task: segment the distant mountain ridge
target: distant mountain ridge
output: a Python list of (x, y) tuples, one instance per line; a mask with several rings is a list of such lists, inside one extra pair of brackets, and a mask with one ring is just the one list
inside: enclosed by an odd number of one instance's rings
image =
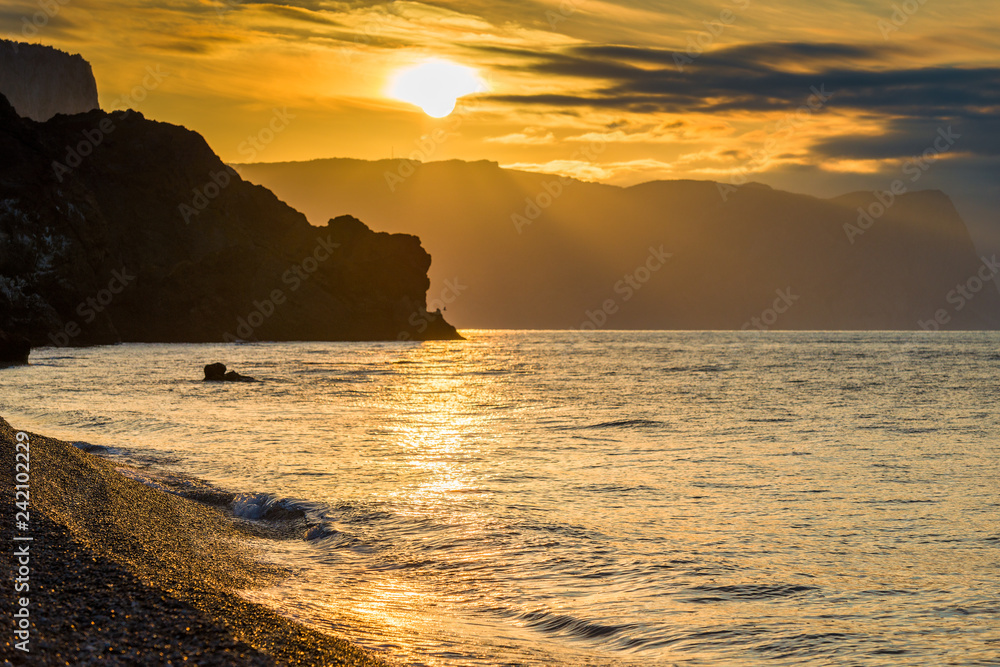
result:
[[(991, 257), (979, 258), (966, 228), (950, 200), (942, 192), (922, 191), (899, 195), (871, 223), (860, 214), (878, 201), (873, 193), (856, 193), (830, 200), (784, 192), (751, 183), (724, 193), (717, 182), (658, 181), (625, 188), (505, 169), (492, 162), (447, 161), (422, 164), (399, 160), (368, 161), (337, 158), (307, 162), (233, 165), (246, 178), (264, 185), (315, 220), (349, 212), (391, 231), (405, 225), (435, 250), (431, 296), (446, 293), (449, 317), (463, 327), (504, 328), (749, 329), (982, 329), (1000, 326), (1000, 296), (991, 278)], [(460, 295), (441, 288), (447, 281), (462, 286)]]
[(317, 228), (265, 188), (245, 182), (216, 156), (200, 135), (181, 127), (147, 120), (140, 113), (92, 111), (76, 115), (58, 115), (42, 124), (23, 118), (0, 95), (0, 329), (13, 340), (26, 338), (34, 345), (73, 345), (127, 342), (209, 342), (239, 340), (412, 340), (459, 338), (440, 313), (426, 311), (427, 272), (431, 259), (414, 235), (375, 233), (354, 217), (340, 216)]
[(72, 55), (49, 46), (0, 40), (0, 94), (4, 95), (20, 116), (43, 122), (59, 113), (68, 114), (82, 113), (99, 108), (98, 92), (95, 78), (90, 64), (79, 55)]

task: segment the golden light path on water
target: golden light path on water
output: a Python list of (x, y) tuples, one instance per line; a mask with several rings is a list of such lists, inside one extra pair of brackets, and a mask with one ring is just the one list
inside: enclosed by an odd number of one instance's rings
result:
[[(396, 375), (362, 404), (361, 411), (379, 415), (379, 426), (369, 430), (373, 435), (393, 441), (407, 453), (399, 459), (393, 458), (390, 474), (401, 480), (417, 478), (421, 483), (382, 490), (387, 501), (399, 500), (407, 508), (397, 510), (397, 517), (418, 522), (430, 514), (446, 517), (446, 525), (458, 528), (472, 549), (450, 556), (453, 563), (469, 570), (488, 567), (491, 559), (501, 554), (502, 550), (481, 548), (488, 540), (477, 540), (493, 523), (486, 508), (471, 512), (467, 506), (460, 515), (450, 510), (454, 493), (470, 499), (490, 494), (483, 488), (482, 477), (466, 464), (481, 461), (493, 451), (471, 435), (488, 431), (496, 420), (487, 413), (468, 411), (469, 403), (486, 406), (515, 405), (516, 398), (504, 383), (483, 382), (454, 368), (450, 353), (463, 347), (450, 343), (430, 343), (405, 350), (392, 364), (441, 368), (424, 373)], [(422, 647), (422, 653), (435, 649), (425, 644), (429, 620), (436, 618), (436, 633), (442, 635), (466, 634), (472, 644), (478, 635), (495, 633), (494, 627), (470, 623), (449, 606), (462, 603), (464, 597), (483, 593), (473, 589), (440, 596), (443, 586), (433, 580), (396, 576), (391, 568), (379, 569), (376, 576), (356, 580), (349, 602), (340, 587), (329, 588), (317, 581), (310, 590), (309, 613), (298, 618), (324, 631), (355, 631), (359, 628), (370, 627), (383, 639), (378, 647), (415, 660), (407, 641)], [(276, 591), (246, 591), (248, 599), (266, 602), (281, 608), (288, 592), (280, 588)], [(426, 664), (450, 664), (451, 660), (431, 661)], [(317, 618), (329, 619), (327, 623), (316, 623)], [(301, 592), (301, 580), (295, 586)]]
[[(246, 594), (316, 627), (342, 634), (410, 665), (795, 665), (1000, 664), (1000, 566), (995, 555), (1000, 533), (1000, 411), (993, 409), (1000, 370), (1000, 334), (841, 333), (555, 332), (468, 332), (468, 341), (420, 344), (312, 343), (200, 346), (169, 345), (38, 351), (34, 366), (0, 374), (0, 413), (14, 423), (71, 439), (130, 448), (118, 455), (156, 470), (193, 475), (241, 495), (242, 509), (274, 504), (306, 511), (307, 525), (282, 523), (291, 533), (259, 545), (292, 575), (275, 587)], [(249, 385), (205, 385), (199, 367), (216, 359), (265, 381)]]

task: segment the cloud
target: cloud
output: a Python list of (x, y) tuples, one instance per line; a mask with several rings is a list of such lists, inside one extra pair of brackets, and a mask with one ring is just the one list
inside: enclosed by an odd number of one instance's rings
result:
[(676, 143), (685, 141), (702, 139), (702, 133), (727, 133), (729, 128), (717, 122), (704, 123), (679, 119), (668, 122), (658, 123), (640, 123), (623, 120), (608, 124), (604, 130), (587, 132), (565, 137), (563, 141), (587, 143), (598, 142), (607, 143), (640, 144)]
[[(15, 41), (43, 42), (44, 38), (70, 34), (76, 29), (83, 27), (66, 15), (67, 13), (63, 11), (43, 10), (39, 4), (18, 7), (11, 6), (0, 9), (0, 30), (5, 38)], [(60, 10), (62, 6), (55, 5)]]
[[(808, 63), (820, 63), (827, 64), (832, 61), (869, 62), (880, 60), (887, 54), (901, 51), (901, 47), (845, 44), (837, 43), (773, 42), (769, 43), (753, 43), (721, 48), (709, 53), (693, 54), (703, 66), (724, 66), (728, 68), (791, 65), (801, 67)], [(617, 61), (661, 65), (676, 69), (676, 57), (678, 53), (687, 55), (683, 50), (611, 45), (586, 45), (572, 50), (575, 55), (585, 58), (598, 58)]]
[(316, 10), (268, 4), (262, 6), (265, 11), (272, 14), (299, 21), (331, 26), (341, 26), (341, 23)]
[(541, 173), (557, 174), (584, 181), (627, 186), (658, 179), (677, 177), (673, 164), (653, 159), (641, 159), (628, 161), (597, 163), (577, 160), (554, 160), (543, 163), (520, 162), (500, 165), (505, 169), (509, 169)]
[(525, 128), (522, 132), (514, 133), (497, 137), (489, 137), (484, 140), (489, 143), (513, 144), (522, 145), (550, 145), (556, 143), (556, 138), (553, 132), (544, 130), (540, 128)]
[(954, 148), (955, 153), (984, 156), (1000, 156), (1000, 117), (979, 116), (968, 114), (943, 122), (932, 119), (917, 119), (909, 118), (889, 120), (885, 129), (880, 135), (858, 137), (849, 135), (832, 137), (818, 142), (811, 147), (814, 152), (824, 157), (845, 160), (879, 160), (917, 156), (933, 145), (942, 132), (950, 131), (957, 135)]
[(522, 106), (589, 108), (638, 113), (697, 113), (789, 111), (806, 102), (815, 87), (833, 92), (833, 105), (839, 110), (893, 116), (945, 118), (975, 114), (1000, 117), (1000, 68), (990, 66), (893, 68), (885, 66), (900, 52), (897, 47), (794, 43), (788, 44), (757, 44), (721, 49), (680, 68), (674, 65), (673, 53), (660, 49), (614, 46), (583, 46), (549, 54), (531, 54), (526, 50), (492, 49), (529, 60), (523, 65), (538, 75), (585, 81), (553, 91), (530, 94), (499, 94), (492, 97), (495, 101)]

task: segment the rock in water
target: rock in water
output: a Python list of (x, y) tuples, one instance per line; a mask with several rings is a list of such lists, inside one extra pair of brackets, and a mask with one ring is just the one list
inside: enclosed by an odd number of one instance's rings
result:
[(215, 363), (204, 366), (205, 377), (203, 381), (224, 382), (256, 382), (255, 378), (247, 376), (243, 376), (234, 371), (227, 371), (226, 365), (221, 363)]
[(0, 367), (23, 365), (27, 365), (31, 348), (29, 342), (24, 338), (16, 336), (10, 336), (0, 329)]
[(223, 381), (227, 370), (226, 365), (221, 363), (212, 363), (214, 364), (209, 364), (204, 367), (205, 381)]

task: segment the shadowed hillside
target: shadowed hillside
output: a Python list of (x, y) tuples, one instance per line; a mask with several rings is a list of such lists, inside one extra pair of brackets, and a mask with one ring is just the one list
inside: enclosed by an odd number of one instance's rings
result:
[(977, 255), (967, 231), (947, 196), (937, 191), (917, 192), (899, 197), (882, 216), (859, 228), (859, 208), (876, 201), (870, 192), (827, 201), (752, 184), (723, 192), (717, 183), (688, 181), (655, 182), (624, 188), (501, 169), (496, 163), (448, 161), (411, 166), (404, 162), (333, 159), (299, 163), (237, 165), (244, 177), (267, 186), (315, 220), (349, 212), (389, 230), (410, 229), (436, 250), (430, 296), (447, 305), (449, 318), (465, 327), (557, 328), (576, 327), (713, 329), (764, 328), (813, 329), (915, 329), (923, 322), (930, 328), (994, 328), (1000, 317), (1000, 297), (991, 279), (968, 299), (954, 290), (994, 270)]
[(221, 162), (201, 136), (182, 127), (149, 121), (136, 112), (91, 112), (37, 123), (19, 117), (0, 95), (0, 249), (0, 331), (27, 338), (35, 345), (68, 345), (125, 342), (207, 342), (229, 340), (378, 340), (455, 338), (458, 333), (438, 315), (425, 311), (430, 259), (415, 236), (373, 232), (357, 219), (344, 216), (317, 228), (266, 189), (246, 182)]

